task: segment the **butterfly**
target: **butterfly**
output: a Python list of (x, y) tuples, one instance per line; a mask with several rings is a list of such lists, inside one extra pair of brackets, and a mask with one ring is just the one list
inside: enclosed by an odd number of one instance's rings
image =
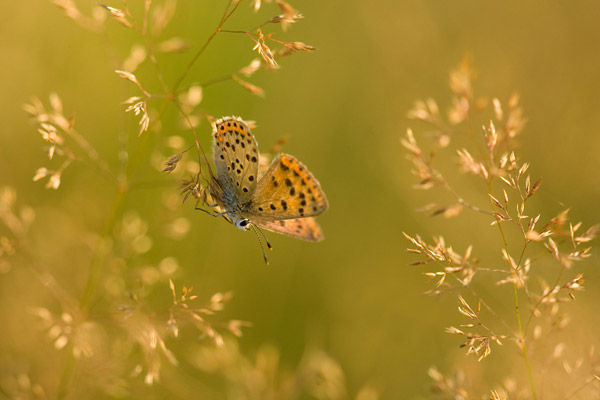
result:
[(210, 206), (216, 206), (221, 212), (217, 215), (225, 217), (238, 228), (242, 230), (249, 230), (252, 225), (285, 235), (308, 241), (321, 241), (325, 237), (314, 217), (324, 212), (328, 207), (328, 201), (319, 183), (305, 166), (293, 156), (288, 154), (279, 154), (272, 162), (266, 172), (259, 177), (259, 155), (257, 142), (247, 123), (237, 117), (224, 117), (213, 123), (213, 147), (216, 175), (212, 176), (208, 186), (208, 192), (214, 201)]

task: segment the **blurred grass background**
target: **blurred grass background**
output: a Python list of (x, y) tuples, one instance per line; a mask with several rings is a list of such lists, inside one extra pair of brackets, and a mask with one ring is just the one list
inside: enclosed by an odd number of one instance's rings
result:
[[(268, 342), (280, 349), (282, 365), (294, 368), (307, 347), (318, 345), (341, 364), (351, 394), (368, 381), (381, 389), (383, 398), (416, 398), (427, 393), (427, 369), (434, 364), (447, 369), (463, 358), (457, 339), (442, 330), (459, 319), (454, 297), (438, 303), (422, 294), (429, 287), (420, 269), (407, 266), (412, 260), (401, 232), (446, 235), (461, 251), (471, 242), (485, 255), (498, 255), (497, 246), (481, 240), (499, 240), (481, 217), (464, 212), (462, 222), (429, 218), (415, 210), (429, 201), (427, 193), (416, 192), (399, 140), (411, 124), (405, 116), (415, 100), (434, 96), (443, 107), (449, 104), (448, 72), (466, 54), (472, 55), (479, 74), (474, 92), (505, 101), (514, 92), (519, 92), (528, 122), (519, 149), (522, 159), (531, 161), (531, 175), (544, 178), (540, 206), (547, 217), (570, 206), (573, 219), (590, 225), (599, 221), (600, 79), (599, 27), (600, 3), (593, 1), (470, 2), (408, 1), (382, 0), (376, 3), (350, 0), (342, 2), (292, 2), (306, 17), (285, 33), (273, 26), (280, 38), (302, 41), (318, 48), (313, 54), (299, 54), (282, 60), (279, 72), (260, 72), (250, 80), (267, 91), (264, 100), (248, 93), (231, 81), (206, 87), (202, 107), (213, 116), (236, 115), (256, 122), (259, 148), (265, 150), (283, 134), (292, 137), (283, 149), (301, 159), (320, 181), (330, 200), (330, 209), (318, 219), (326, 234), (325, 242), (314, 244), (270, 234), (275, 250), (269, 254), (271, 265), (265, 268), (256, 239), (219, 219), (212, 219), (185, 204), (175, 212), (192, 220), (191, 231), (182, 242), (161, 237), (160, 197), (168, 184), (175, 193), (177, 184), (147, 165), (140, 165), (139, 179), (155, 184), (128, 194), (122, 211), (135, 210), (148, 224), (154, 243), (144, 262), (150, 264), (173, 255), (181, 265), (175, 280), (178, 285), (194, 286), (196, 294), (205, 299), (215, 292), (232, 290), (235, 295), (224, 314), (254, 323), (239, 342), (244, 353), (251, 354)], [(81, 167), (69, 166), (58, 192), (31, 181), (36, 169), (48, 164), (43, 143), (21, 107), (34, 95), (45, 100), (53, 90), (62, 97), (66, 114), (75, 113), (77, 127), (111, 166), (117, 166), (118, 132), (135, 132), (137, 121), (119, 103), (135, 93), (132, 87), (114, 74), (135, 39), (131, 32), (109, 20), (105, 34), (87, 32), (65, 17), (51, 2), (29, 0), (3, 3), (4, 16), (0, 29), (0, 62), (1, 184), (16, 187), (19, 203), (34, 207), (37, 217), (29, 237), (59, 282), (75, 296), (80, 297), (88, 275), (89, 250), (83, 234), (100, 232), (114, 189), (92, 172)], [(45, 359), (39, 355), (53, 350), (36, 327), (36, 321), (26, 310), (34, 306), (56, 307), (55, 299), (17, 263), (0, 278), (0, 324), (0, 370), (29, 374), (51, 387), (60, 356)], [(173, 80), (215, 26), (226, 2), (179, 2), (175, 17), (163, 37), (182, 36), (193, 45), (190, 52), (159, 57), (167, 78)], [(185, 81), (199, 82), (237, 70), (255, 56), (250, 40), (240, 35), (218, 35)], [(584, 265), (588, 289), (577, 300), (588, 329), (597, 328), (599, 316), (585, 311), (599, 300), (598, 255)], [(276, 12), (276, 7), (258, 17), (245, 5), (225, 26), (230, 29), (248, 29)], [(164, 133), (154, 134), (149, 146), (169, 134), (183, 134), (191, 145), (190, 131), (178, 131), (174, 110), (168, 111), (162, 123)], [(472, 179), (461, 179), (457, 183), (466, 197), (478, 188)], [(155, 292), (156, 301), (166, 304), (171, 300), (167, 284)], [(147, 64), (137, 75), (142, 82), (152, 82), (153, 71)], [(200, 129), (204, 146), (210, 147), (210, 129), (205, 121)], [(512, 296), (495, 300), (510, 315)], [(88, 12), (97, 2), (78, 1), (79, 8)], [(174, 343), (175, 354), (186, 348)]]

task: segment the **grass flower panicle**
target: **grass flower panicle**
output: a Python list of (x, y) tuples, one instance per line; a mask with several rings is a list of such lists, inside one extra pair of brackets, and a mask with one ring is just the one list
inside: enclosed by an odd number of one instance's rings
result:
[[(435, 99), (419, 100), (408, 113), (408, 118), (421, 121), (433, 128), (431, 151), (426, 151), (417, 141), (415, 132), (409, 129), (402, 141), (418, 181), (416, 188), (423, 190), (442, 189), (450, 199), (448, 204), (431, 204), (423, 208), (433, 216), (442, 215), (447, 218), (457, 218), (465, 208), (475, 212), (498, 232), (499, 258), (487, 260), (477, 254), (477, 235), (473, 235), (474, 242), (462, 253), (456, 252), (441, 235), (429, 243), (418, 236), (404, 235), (411, 245), (409, 251), (421, 257), (413, 265), (440, 265), (436, 270), (424, 272), (434, 283), (434, 288), (427, 293), (438, 296), (452, 293), (458, 297), (458, 312), (469, 321), (457, 327), (448, 327), (445, 332), (463, 337), (462, 347), (482, 361), (493, 354), (493, 348), (507, 342), (515, 343), (521, 354), (527, 378), (514, 381), (501, 390), (491, 388), (490, 398), (507, 398), (508, 394), (519, 393), (513, 386), (526, 385), (530, 388), (526, 394), (517, 394), (515, 398), (538, 398), (539, 385), (553, 379), (545, 374), (542, 348), (552, 342), (552, 338), (538, 333), (543, 331), (558, 332), (565, 329), (567, 320), (560, 311), (564, 304), (575, 299), (575, 293), (583, 289), (583, 273), (574, 270), (575, 263), (590, 257), (589, 242), (598, 235), (598, 226), (592, 226), (580, 234), (583, 224), (569, 221), (567, 209), (546, 219), (531, 201), (540, 191), (542, 180), (530, 177), (530, 163), (521, 161), (518, 155), (516, 138), (523, 132), (526, 123), (517, 95), (511, 96), (505, 105), (497, 97), (491, 100), (491, 115), (479, 133), (474, 127), (490, 107), (487, 99), (475, 97), (473, 80), (477, 74), (468, 56), (450, 74), (450, 89), (454, 95), (445, 120)], [(479, 204), (466, 200), (449, 181), (450, 171), (442, 171), (435, 167), (437, 158), (444, 156), (443, 150), (452, 150), (452, 141), (463, 133), (472, 146), (455, 148), (459, 172), (473, 176), (483, 184), (489, 204)], [(452, 398), (467, 398), (469, 391), (462, 380), (451, 381), (433, 368), (429, 375), (436, 381), (433, 388)], [(512, 296), (504, 300), (512, 304), (515, 314), (510, 320), (486, 298), (496, 291), (483, 276), (492, 276), (497, 288), (512, 284)], [(582, 382), (592, 382), (593, 372), (578, 380), (572, 379), (571, 387), (564, 385), (561, 399)], [(543, 257), (540, 251), (544, 251), (552, 257)], [(553, 258), (557, 265), (549, 267)]]

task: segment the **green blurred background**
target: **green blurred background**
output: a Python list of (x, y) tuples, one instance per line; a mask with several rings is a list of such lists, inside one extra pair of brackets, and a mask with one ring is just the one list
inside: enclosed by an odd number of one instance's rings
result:
[[(568, 206), (575, 221), (583, 220), (586, 227), (599, 221), (600, 119), (600, 4), (596, 1), (508, 1), (500, 2), (367, 0), (291, 2), (306, 17), (283, 34), (277, 26), (268, 27), (278, 38), (312, 44), (318, 51), (282, 59), (280, 71), (261, 71), (249, 80), (267, 91), (264, 99), (249, 94), (231, 80), (205, 88), (201, 107), (213, 116), (236, 115), (258, 122), (254, 133), (262, 150), (284, 135), (291, 136), (283, 150), (297, 156), (317, 176), (329, 199), (330, 209), (318, 218), (327, 239), (317, 245), (271, 234), (270, 267), (264, 265), (254, 236), (194, 210), (190, 202), (164, 213), (161, 201), (167, 192), (177, 193), (177, 182), (143, 163), (136, 177), (148, 185), (127, 195), (121, 212), (134, 210), (147, 224), (154, 247), (137, 262), (153, 266), (167, 255), (177, 258), (180, 268), (173, 278), (177, 285), (195, 286), (195, 293), (205, 300), (214, 292), (231, 290), (236, 294), (224, 312), (226, 317), (252, 321), (239, 345), (249, 357), (266, 342), (280, 349), (282, 366), (293, 369), (310, 346), (323, 349), (344, 368), (350, 398), (367, 382), (380, 389), (383, 398), (413, 398), (427, 395), (427, 369), (433, 364), (448, 372), (464, 360), (459, 338), (443, 333), (443, 328), (460, 322), (454, 295), (437, 301), (422, 294), (431, 287), (421, 273), (427, 269), (407, 266), (416, 258), (409, 256), (402, 232), (430, 237), (442, 233), (460, 252), (471, 242), (482, 259), (499, 256), (497, 232), (481, 217), (465, 211), (457, 220), (433, 219), (416, 210), (430, 201), (429, 193), (412, 190), (414, 180), (399, 141), (409, 126), (419, 126), (405, 117), (415, 100), (433, 96), (444, 109), (449, 104), (448, 73), (468, 53), (479, 72), (474, 93), (504, 100), (518, 91), (528, 122), (520, 141), (521, 159), (531, 161), (531, 176), (544, 178), (538, 206), (547, 219)], [(133, 87), (113, 74), (138, 38), (115, 22), (107, 20), (105, 33), (97, 34), (81, 29), (48, 1), (5, 2), (0, 30), (0, 62), (1, 184), (17, 188), (18, 205), (30, 205), (38, 215), (30, 233), (32, 244), (58, 281), (75, 297), (80, 297), (88, 275), (92, 234), (100, 232), (114, 193), (110, 184), (82, 166), (68, 167), (59, 190), (53, 192), (31, 178), (37, 168), (49, 165), (38, 133), (21, 108), (34, 95), (46, 101), (50, 91), (61, 95), (67, 115), (76, 114), (76, 127), (97, 149), (103, 159), (116, 168), (120, 132), (137, 132), (137, 121), (119, 103), (136, 92)], [(0, 277), (1, 332), (0, 337), (0, 368), (10, 374), (26, 373), (51, 388), (63, 361), (60, 352), (46, 360), (40, 354), (55, 353), (27, 309), (38, 305), (60, 312), (60, 304), (17, 263)], [(158, 57), (168, 80), (172, 81), (216, 25), (225, 1), (179, 1), (176, 15), (162, 37), (181, 36), (192, 44), (189, 52)], [(250, 40), (242, 35), (218, 35), (184, 82), (199, 82), (239, 69), (255, 57)], [(587, 321), (582, 332), (594, 332), (600, 321), (597, 313), (586, 312), (599, 298), (598, 256), (577, 267), (586, 272), (587, 288), (575, 304)], [(274, 4), (265, 4), (257, 15), (245, 3), (225, 27), (246, 30), (278, 12)], [(166, 135), (179, 134), (192, 144), (190, 132), (179, 129), (173, 109), (164, 116), (161, 132), (153, 133), (146, 146), (163, 146)], [(161, 231), (166, 218), (189, 217), (192, 229), (182, 241), (165, 238)], [(456, 183), (465, 197), (480, 200), (480, 182), (458, 177)], [(165, 280), (153, 289), (152, 301), (167, 307), (171, 297)], [(511, 316), (511, 288), (507, 287), (492, 302)], [(159, 90), (149, 65), (142, 66), (137, 76), (155, 91)], [(210, 129), (205, 120), (198, 130), (208, 148)], [(86, 13), (97, 5), (94, 1), (75, 2)], [(168, 343), (179, 357), (186, 348), (175, 341)], [(517, 353), (509, 343), (504, 351)], [(132, 134), (129, 145), (133, 149), (136, 138)]]

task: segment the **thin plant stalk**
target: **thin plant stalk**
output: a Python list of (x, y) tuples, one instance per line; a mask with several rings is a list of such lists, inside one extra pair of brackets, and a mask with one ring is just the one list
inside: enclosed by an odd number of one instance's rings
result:
[[(523, 358), (525, 363), (528, 375), (528, 378), (533, 399), (537, 400), (537, 395), (535, 383), (531, 366), (528, 358), (526, 345), (523, 330), (520, 310), (519, 301), (517, 282), (513, 281), (514, 304), (518, 326), (519, 332), (519, 345), (522, 351)], [(506, 253), (509, 254), (508, 244), (500, 221), (497, 217), (497, 225), (501, 236)], [(488, 187), (488, 192), (491, 196), (492, 191), (491, 188), (491, 180)], [(494, 206), (492, 201), (490, 200), (492, 208)]]
[[(119, 185), (113, 199), (112, 205), (103, 228), (99, 241), (94, 251), (91, 262), (90, 271), (80, 303), (79, 308), (81, 312), (85, 314), (89, 309), (99, 282), (105, 260), (103, 246), (105, 242), (105, 238), (109, 236), (115, 225), (121, 205), (129, 189), (128, 183), (133, 173), (130, 168), (124, 184)], [(204, 44), (192, 58), (175, 82), (162, 105), (155, 120), (159, 120), (170, 102), (174, 100), (174, 94), (195, 63), (203, 53), (226, 21), (239, 6), (239, 0), (230, 11), (231, 3), (235, 0), (230, 0), (227, 5), (224, 13), (216, 29), (208, 38)], [(67, 348), (66, 358), (64, 363), (58, 388), (57, 399), (63, 399), (67, 396), (68, 388), (75, 367), (76, 361), (73, 355), (72, 349)], [(149, 135), (145, 135), (138, 143), (135, 155), (138, 159), (142, 149)], [(158, 65), (153, 63), (159, 73)]]

